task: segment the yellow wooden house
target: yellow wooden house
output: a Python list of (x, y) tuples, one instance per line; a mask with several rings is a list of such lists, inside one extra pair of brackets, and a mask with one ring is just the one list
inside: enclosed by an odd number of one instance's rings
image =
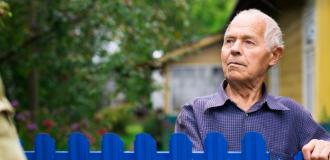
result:
[(223, 74), (220, 65), (220, 56), (219, 51), (221, 46), (220, 42), (223, 36), (220, 34), (216, 35), (213, 35), (202, 39), (196, 42), (186, 45), (167, 54), (159, 59), (158, 63), (162, 66), (164, 81), (163, 90), (164, 96), (163, 100), (164, 104), (164, 109), (166, 113), (174, 115), (178, 113), (180, 109), (181, 105), (188, 101), (194, 97), (205, 95), (212, 93), (216, 91), (216, 87), (220, 82), (223, 78)]
[[(291, 0), (282, 1), (258, 0), (238, 0), (232, 14), (231, 18), (241, 10), (251, 8), (257, 8), (273, 17), (279, 24), (282, 29), (284, 35), (285, 51), (284, 55), (278, 66), (270, 70), (267, 80), (268, 89), (272, 94), (290, 97), (307, 108), (319, 122), (330, 121), (330, 0), (303, 0), (299, 1)], [(163, 68), (164, 84), (163, 90), (164, 96), (164, 110), (170, 114), (177, 114), (184, 101), (188, 101), (193, 97), (213, 93), (223, 79), (222, 72), (220, 65), (220, 51), (221, 47), (222, 33), (219, 34), (206, 37), (196, 42), (189, 44), (165, 54), (158, 62)]]

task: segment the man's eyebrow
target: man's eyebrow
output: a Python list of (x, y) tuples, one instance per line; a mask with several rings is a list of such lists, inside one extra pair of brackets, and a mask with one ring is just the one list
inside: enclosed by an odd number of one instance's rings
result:
[(241, 37), (244, 39), (256, 39), (256, 37), (251, 35), (245, 35)]
[[(242, 35), (244, 36), (239, 36), (240, 38), (245, 39), (256, 39), (255, 36), (251, 35)], [(225, 39), (232, 38), (236, 38), (236, 36), (228, 34), (229, 35), (225, 35), (224, 38)]]

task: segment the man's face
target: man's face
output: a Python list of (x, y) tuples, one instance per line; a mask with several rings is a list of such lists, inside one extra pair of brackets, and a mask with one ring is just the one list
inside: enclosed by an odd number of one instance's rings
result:
[(226, 80), (243, 81), (250, 81), (259, 77), (263, 78), (267, 71), (271, 61), (272, 56), (266, 48), (264, 36), (265, 29), (266, 25), (262, 18), (256, 16), (252, 17), (248, 17), (243, 15), (235, 18), (231, 23), (228, 28), (226, 32), (224, 37), (224, 41), (221, 52), (221, 57), (222, 65), (224, 72)]

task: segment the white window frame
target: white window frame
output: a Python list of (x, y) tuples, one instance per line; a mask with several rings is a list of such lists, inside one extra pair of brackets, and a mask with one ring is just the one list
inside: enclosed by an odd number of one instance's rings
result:
[(315, 30), (315, 8), (314, 1), (308, 1), (309, 4), (306, 5), (304, 9), (303, 16), (303, 39), (302, 43), (303, 49), (303, 55), (302, 57), (303, 61), (302, 65), (303, 73), (303, 87), (302, 85), (303, 91), (303, 104), (306, 109), (311, 113), (314, 114), (315, 112), (315, 41), (316, 37)]
[(278, 63), (277, 65), (273, 66), (269, 71), (269, 85), (270, 89), (269, 90), (270, 94), (275, 95), (273, 96), (278, 96), (279, 94), (279, 79), (280, 67)]

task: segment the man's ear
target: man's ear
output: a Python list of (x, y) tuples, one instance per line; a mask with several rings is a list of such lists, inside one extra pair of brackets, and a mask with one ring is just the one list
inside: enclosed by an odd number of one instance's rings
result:
[(282, 47), (277, 47), (273, 48), (270, 54), (271, 54), (271, 59), (269, 63), (269, 66), (273, 66), (277, 64), (278, 64), (278, 63), (282, 56), (284, 51)]

